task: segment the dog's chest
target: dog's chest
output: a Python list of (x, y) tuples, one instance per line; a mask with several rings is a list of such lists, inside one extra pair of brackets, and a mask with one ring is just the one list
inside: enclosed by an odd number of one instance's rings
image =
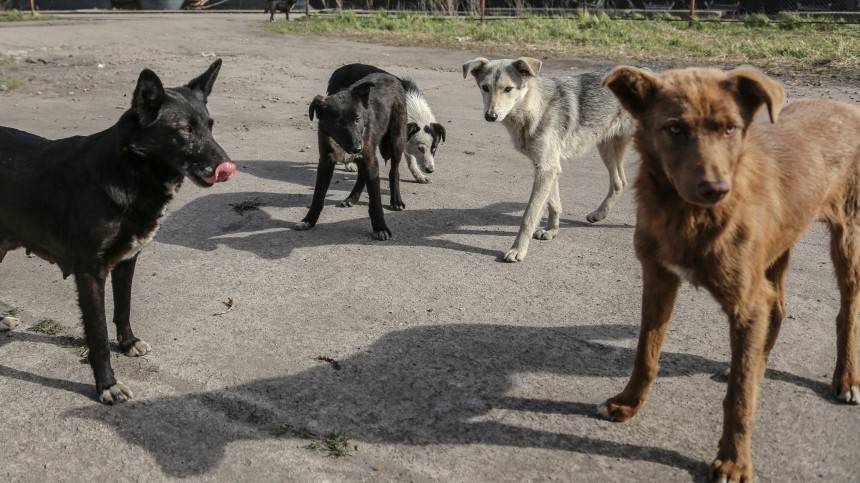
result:
[(665, 268), (676, 275), (683, 280), (685, 280), (695, 285), (695, 275), (694, 271), (690, 268), (677, 264), (663, 261), (662, 264)]

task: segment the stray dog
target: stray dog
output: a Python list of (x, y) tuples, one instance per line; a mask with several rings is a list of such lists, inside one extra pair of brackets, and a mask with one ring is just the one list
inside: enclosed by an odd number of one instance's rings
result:
[[(417, 182), (423, 184), (430, 183), (430, 179), (422, 173), (422, 169), (428, 173), (432, 173), (435, 169), (435, 157), (437, 148), (440, 143), (445, 141), (446, 131), (444, 127), (436, 121), (431, 109), (425, 97), (415, 82), (409, 79), (401, 79), (405, 94), (408, 119), (407, 130), (407, 141), (405, 155), (407, 162), (407, 166)], [(374, 66), (356, 63), (343, 66), (334, 71), (330, 78), (327, 91), (329, 95), (346, 88), (370, 74), (387, 72)], [(347, 170), (352, 171), (356, 170), (354, 162), (347, 158)]]
[[(753, 473), (751, 446), (759, 383), (786, 313), (784, 279), (792, 247), (816, 219), (826, 222), (831, 230), (831, 255), (841, 296), (841, 306), (837, 321), (837, 354), (832, 386), (838, 401), (860, 404), (860, 372), (858, 368), (855, 316), (860, 305), (860, 175), (860, 108), (828, 100), (798, 100), (780, 112), (785, 98), (781, 84), (748, 67), (728, 72), (709, 69), (670, 70), (658, 76), (633, 67), (618, 67), (604, 81), (624, 106), (639, 122), (634, 141), (643, 161), (635, 183), (637, 199), (636, 252), (643, 270), (642, 325), (633, 374), (624, 390), (601, 406), (601, 412), (615, 422), (633, 417), (645, 402), (650, 385), (657, 376), (660, 351), (681, 279), (709, 290), (729, 317), (731, 360), (722, 434), (711, 477), (719, 481), (751, 481)], [(771, 122), (753, 122), (754, 114), (765, 104)]]
[(115, 125), (97, 134), (52, 140), (7, 127), (0, 127), (0, 262), (8, 251), (21, 247), (60, 267), (64, 277), (74, 276), (81, 308), (89, 361), (93, 371), (100, 402), (107, 404), (121, 403), (132, 397), (131, 389), (115, 379), (111, 364), (104, 303), (105, 281), (110, 273), (114, 299), (114, 317), (119, 347), (127, 356), (142, 356), (151, 350), (149, 344), (133, 335), (130, 323), (131, 287), (137, 256), (143, 247), (154, 237), (165, 209), (186, 176), (200, 186), (207, 187), (232, 177), (237, 168), (212, 136), (212, 122), (205, 104), (221, 66), (220, 58), (203, 74), (182, 87), (165, 89), (157, 75), (147, 68), (141, 72), (132, 99), (132, 106)]
[(316, 96), (309, 107), (309, 119), (319, 119), (318, 138), (319, 158), (317, 175), (312, 203), (309, 212), (302, 221), (293, 227), (297, 230), (308, 230), (316, 224), (322, 210), (335, 165), (343, 162), (346, 154), (358, 157), (358, 177), (351, 193), (340, 205), (345, 207), (356, 204), (366, 184), (369, 197), (369, 211), (374, 237), (378, 240), (387, 240), (393, 235), (385, 223), (382, 206), (379, 178), (379, 164), (376, 153), (378, 147), (384, 159), (391, 162), (389, 180), (391, 209), (397, 211), (404, 209), (405, 205), (401, 198), (399, 183), (399, 165), (404, 149), (407, 127), (406, 107), (403, 88), (399, 79), (388, 74), (370, 74), (351, 86), (327, 97)]
[[(562, 79), (538, 77), (542, 63), (537, 58), (489, 60), (480, 57), (463, 64), (464, 79), (471, 73), (482, 93), (486, 121), (502, 122), (508, 130), (515, 148), (530, 159), (534, 165), (534, 186), (517, 237), (512, 247), (504, 256), (505, 262), (517, 262), (525, 259), (531, 237), (543, 240), (554, 239), (559, 231), (559, 220), (562, 209), (558, 183), (562, 158), (576, 158), (590, 147), (596, 145), (610, 176), (609, 192), (599, 207), (586, 217), (592, 223), (604, 219), (627, 183), (623, 163), (624, 153), (634, 131), (632, 119), (626, 114), (610, 92), (601, 85), (603, 73), (588, 73)], [(535, 230), (547, 203), (548, 207), (548, 219), (546, 228)]]
[(293, 7), (296, 4), (297, 0), (267, 0), (265, 10), (264, 8), (264, 13), (270, 13), (269, 21), (274, 23), (275, 19), (274, 18), (278, 10), (284, 11), (286, 16), (286, 20), (289, 21), (290, 19), (290, 11)]

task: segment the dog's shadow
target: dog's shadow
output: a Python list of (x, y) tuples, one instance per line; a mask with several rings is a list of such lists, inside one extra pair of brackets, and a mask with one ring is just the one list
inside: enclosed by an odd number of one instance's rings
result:
[[(293, 375), (254, 381), (220, 390), (186, 394), (135, 402), (114, 409), (93, 405), (69, 411), (68, 415), (103, 422), (132, 444), (146, 448), (167, 475), (184, 477), (204, 474), (213, 469), (224, 456), (226, 445), (236, 441), (299, 437), (304, 434), (342, 434), (358, 442), (408, 445), (483, 444), (560, 450), (657, 463), (685, 470), (698, 479), (707, 473), (706, 464), (677, 450), (609, 441), (576, 434), (515, 426), (487, 417), (493, 409), (547, 413), (598, 418), (593, 403), (525, 398), (510, 394), (513, 375), (531, 373), (600, 378), (629, 376), (634, 351), (599, 342), (637, 337), (636, 326), (521, 327), (491, 324), (454, 324), (411, 328), (392, 333), (340, 362), (340, 370), (326, 363)], [(711, 374), (722, 372), (727, 364), (688, 354), (664, 353), (661, 358), (662, 377), (680, 377), (701, 373)], [(819, 383), (776, 371), (769, 371), (769, 377), (821, 389)]]
[[(357, 206), (342, 208), (336, 205), (342, 200), (333, 192), (350, 191), (355, 181), (355, 173), (341, 172), (336, 174), (320, 221), (312, 230), (303, 232), (292, 231), (292, 226), (304, 216), (311, 200), (317, 164), (280, 161), (245, 161), (240, 163), (246, 173), (261, 178), (290, 182), (305, 187), (302, 193), (245, 192), (212, 194), (197, 198), (166, 217), (155, 239), (160, 242), (211, 252), (221, 246), (253, 253), (265, 259), (286, 258), (296, 248), (344, 244), (378, 244), (370, 238), (370, 222), (367, 212), (366, 195)], [(525, 203), (503, 201), (480, 208), (444, 209), (409, 209), (399, 212), (386, 212), (386, 220), (395, 237), (384, 243), (405, 246), (426, 246), (455, 250), (498, 258), (515, 236), (521, 220), (520, 212), (525, 208)], [(458, 235), (502, 236), (512, 238), (502, 242), (496, 251), (455, 241), (450, 238)], [(595, 225), (563, 218), (561, 227), (631, 228), (626, 225), (599, 224)], [(326, 220), (326, 214), (334, 210), (350, 210), (354, 215), (348, 220), (332, 222)], [(269, 213), (284, 209), (292, 209), (292, 219), (275, 218)]]

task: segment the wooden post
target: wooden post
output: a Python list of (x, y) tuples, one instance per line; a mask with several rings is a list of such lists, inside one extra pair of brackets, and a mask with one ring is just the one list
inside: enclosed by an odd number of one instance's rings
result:
[(310, 14), (310, 0), (305, 0), (306, 6), (305, 12), (306, 14), (306, 20), (309, 20)]
[(695, 18), (696, 6), (696, 0), (690, 0), (690, 9), (689, 13), (688, 26), (692, 27)]
[(30, 3), (31, 15), (35, 16), (36, 13), (35, 8), (35, 0), (30, 0)]
[(485, 11), (485, 0), (480, 0), (480, 7), (479, 5), (480, 13), (480, 21), (482, 22), (484, 21)]

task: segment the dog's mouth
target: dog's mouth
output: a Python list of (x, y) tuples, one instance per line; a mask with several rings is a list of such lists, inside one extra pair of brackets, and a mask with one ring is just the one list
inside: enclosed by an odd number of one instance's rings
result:
[(213, 184), (229, 181), (234, 176), (237, 170), (236, 165), (228, 160), (219, 164), (215, 169), (211, 175), (205, 176), (193, 171), (189, 173), (189, 176), (196, 185), (207, 188), (215, 185)]

